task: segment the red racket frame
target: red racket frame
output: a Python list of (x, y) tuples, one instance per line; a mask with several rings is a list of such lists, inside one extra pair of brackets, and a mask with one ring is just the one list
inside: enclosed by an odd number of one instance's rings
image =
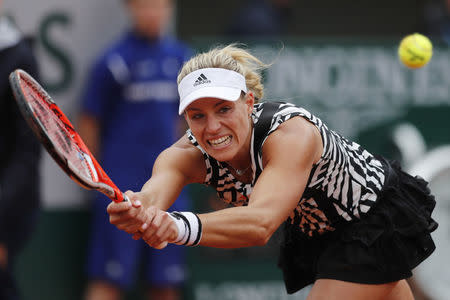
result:
[[(18, 69), (11, 73), (9, 78), (13, 93), (20, 110), (29, 125), (42, 144), (55, 161), (65, 172), (74, 181), (84, 188), (97, 190), (103, 193), (111, 199), (116, 202), (128, 201), (127, 197), (121, 192), (105, 172), (90, 151), (74, 128), (70, 121), (49, 95), (35, 79), (23, 70)], [(65, 129), (69, 135), (70, 140), (76, 144), (82, 151), (90, 157), (94, 170), (90, 169), (91, 175), (95, 170), (98, 180), (92, 180), (83, 175), (80, 171), (70, 166), (66, 157), (63, 152), (54, 145), (56, 144), (48, 134), (46, 129), (39, 119), (30, 102), (37, 99), (28, 99), (26, 89), (31, 88), (38, 97), (39, 103), (49, 108), (54, 115), (63, 123)]]

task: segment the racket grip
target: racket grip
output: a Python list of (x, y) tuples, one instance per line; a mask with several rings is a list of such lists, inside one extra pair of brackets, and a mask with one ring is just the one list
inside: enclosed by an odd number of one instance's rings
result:
[(121, 194), (123, 195), (123, 199), (122, 202), (129, 202), (130, 200), (126, 194)]

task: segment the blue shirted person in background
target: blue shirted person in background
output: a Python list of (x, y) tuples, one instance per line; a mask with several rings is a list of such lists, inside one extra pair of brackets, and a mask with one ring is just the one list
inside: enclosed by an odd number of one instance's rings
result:
[[(181, 128), (182, 121), (178, 115), (178, 97), (176, 79), (178, 71), (191, 54), (191, 50), (185, 45), (164, 33), (173, 11), (173, 0), (123, 0), (133, 23), (133, 27), (107, 49), (94, 64), (86, 84), (78, 126), (80, 133), (88, 146), (97, 157), (104, 169), (121, 190), (140, 189), (151, 174), (154, 161), (159, 153), (177, 139), (177, 127)], [(137, 280), (137, 275), (143, 267), (149, 287), (149, 298), (159, 300), (182, 299), (181, 287), (185, 278), (185, 260), (183, 247), (172, 246), (162, 250), (156, 250), (149, 247), (143, 242), (133, 240), (130, 236), (111, 225), (105, 209), (110, 200), (98, 193), (92, 207), (92, 224), (88, 252), (88, 285), (86, 295), (86, 300), (120, 299), (124, 291), (132, 287)], [(185, 190), (171, 209), (183, 211), (189, 207), (188, 199)]]

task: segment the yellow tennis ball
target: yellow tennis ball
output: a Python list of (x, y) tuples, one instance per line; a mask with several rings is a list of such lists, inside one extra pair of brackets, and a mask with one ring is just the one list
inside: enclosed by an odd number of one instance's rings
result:
[(399, 46), (398, 51), (398, 55), (401, 62), (405, 65), (410, 68), (418, 68), (422, 67), (428, 63), (432, 56), (432, 44), (430, 40), (425, 36), (417, 33), (414, 33), (403, 38)]

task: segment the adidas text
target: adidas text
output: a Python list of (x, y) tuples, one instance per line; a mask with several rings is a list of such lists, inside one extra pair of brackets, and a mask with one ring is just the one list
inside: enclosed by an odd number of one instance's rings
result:
[(197, 79), (194, 83), (194, 87), (199, 85), (202, 84), (211, 83), (211, 81), (202, 73)]

